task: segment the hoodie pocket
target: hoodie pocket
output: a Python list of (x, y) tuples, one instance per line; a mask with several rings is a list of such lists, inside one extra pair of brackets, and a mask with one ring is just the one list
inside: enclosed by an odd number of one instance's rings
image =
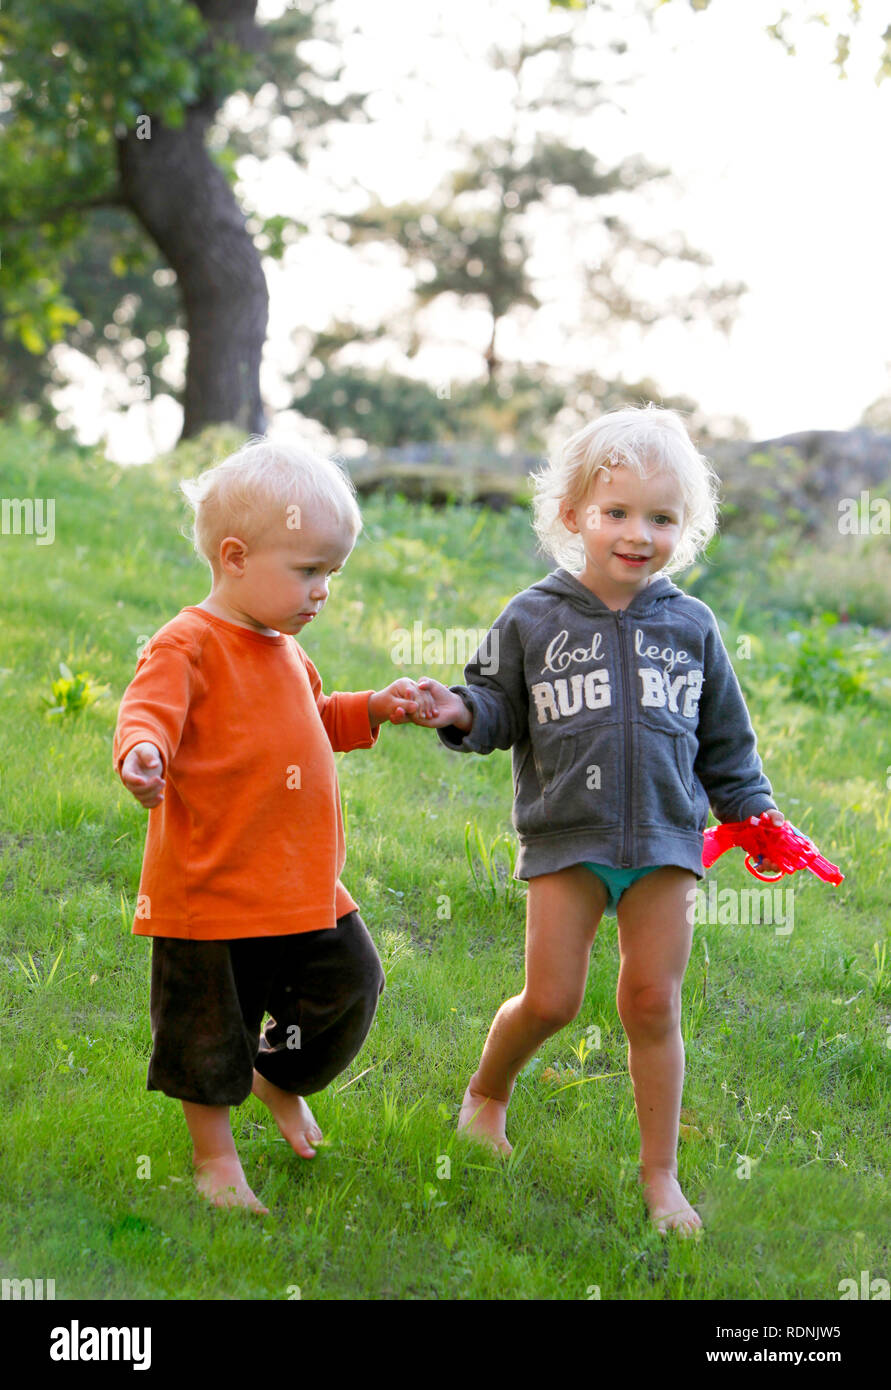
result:
[(601, 723), (586, 730), (562, 734), (552, 777), (542, 780), (542, 806), (550, 829), (590, 828), (603, 829), (616, 826), (620, 817), (619, 792), (624, 771), (621, 765), (623, 744), (621, 728), (616, 722), (605, 726)]
[(634, 760), (634, 800), (632, 810), (634, 820), (638, 825), (690, 829), (694, 828), (697, 817), (694, 805), (695, 787), (693, 767), (695, 738), (683, 730), (641, 722), (635, 725), (636, 745)]

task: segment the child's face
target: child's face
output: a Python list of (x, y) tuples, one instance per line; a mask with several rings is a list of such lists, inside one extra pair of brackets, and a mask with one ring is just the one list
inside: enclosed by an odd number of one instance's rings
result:
[(295, 635), (303, 630), (321, 610), (327, 600), (331, 575), (342, 568), (356, 541), (351, 528), (322, 513), (315, 514), (306, 506), (300, 512), (300, 528), (292, 530), (281, 527), (267, 534), (259, 547), (249, 547), (232, 536), (221, 543), (221, 556), (226, 558), (222, 574), (214, 589), (214, 597), (226, 605), (242, 622), (259, 630)]
[[(649, 579), (667, 564), (682, 535), (684, 506), (678, 483), (669, 473), (655, 473), (643, 481), (629, 467), (613, 465), (610, 477), (598, 470), (593, 488), (582, 507), (564, 513), (565, 525), (582, 538), (586, 558), (584, 578), (593, 588), (599, 586), (612, 596), (632, 596), (646, 585)], [(624, 557), (640, 557), (634, 562)]]

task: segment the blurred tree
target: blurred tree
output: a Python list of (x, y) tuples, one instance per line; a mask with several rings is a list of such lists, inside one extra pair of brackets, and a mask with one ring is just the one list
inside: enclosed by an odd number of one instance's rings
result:
[(391, 447), (414, 443), (469, 439), (491, 448), (507, 441), (515, 448), (537, 449), (542, 447), (545, 427), (565, 402), (565, 389), (549, 380), (546, 370), (517, 372), (495, 391), (487, 380), (434, 385), (390, 371), (371, 371), (349, 366), (329, 369), (314, 378), (300, 374), (294, 405), (304, 414), (320, 422), (334, 437), (360, 437), (377, 446)]
[[(545, 209), (552, 225), (565, 215), (565, 192), (575, 195), (574, 222), (580, 236), (596, 228), (601, 237), (595, 254), (589, 240), (579, 303), (583, 305), (582, 326), (594, 330), (601, 350), (605, 350), (604, 329), (619, 322), (653, 322), (671, 315), (685, 320), (710, 315), (726, 327), (744, 287), (738, 284), (698, 285), (659, 304), (645, 299), (632, 288), (635, 265), (673, 261), (709, 265), (709, 259), (677, 234), (659, 239), (638, 236), (614, 208), (599, 216), (593, 205), (615, 193), (630, 194), (669, 173), (634, 155), (611, 167), (565, 138), (564, 131), (598, 106), (614, 101), (613, 87), (577, 70), (576, 60), (605, 46), (624, 53), (625, 44), (612, 38), (583, 43), (572, 30), (530, 40), (523, 25), (516, 45), (492, 47), (488, 55), (490, 67), (505, 76), (512, 86), (512, 128), (504, 138), (465, 144), (463, 166), (423, 203), (388, 206), (375, 202), (361, 212), (336, 219), (349, 227), (350, 244), (384, 240), (398, 244), (418, 274), (413, 295), (422, 306), (449, 292), (460, 300), (484, 301), (492, 324), (483, 359), (490, 382), (496, 378), (501, 360), (497, 344), (499, 325), (511, 311), (542, 307), (532, 285), (530, 232), (537, 211)], [(420, 345), (415, 333), (406, 350), (411, 357)]]
[(367, 372), (357, 368), (346, 367), (338, 371), (326, 371), (315, 377), (301, 376), (294, 404), (302, 414), (319, 422), (335, 437), (354, 436), (360, 431), (363, 438), (384, 447), (399, 445), (409, 441), (424, 442), (442, 437), (444, 412), (434, 388), (424, 381), (412, 379), (389, 371)]
[[(228, 96), (237, 91), (254, 94), (264, 87), (266, 123), (278, 114), (293, 122), (292, 158), (301, 159), (309, 136), (323, 133), (327, 122), (363, 115), (364, 93), (330, 101), (331, 72), (319, 73), (296, 53), (300, 40), (324, 34), (325, 0), (306, 0), (262, 28), (255, 23), (256, 0), (143, 0), (135, 13), (131, 0), (41, 0), (40, 6), (9, 0), (0, 13), (0, 59), (4, 76), (0, 117), (0, 301), (5, 339), (15, 345), (0, 375), (0, 391), (36, 400), (54, 373), (46, 363), (30, 381), (22, 349), (36, 356), (64, 338), (97, 357), (115, 353), (135, 378), (156, 379), (167, 329), (179, 317), (190, 338), (184, 393), (184, 437), (215, 421), (234, 421), (250, 431), (264, 428), (258, 371), (266, 332), (268, 295), (259, 251), (280, 255), (285, 239), (300, 229), (276, 218), (249, 226), (233, 192), (235, 155), (262, 146), (263, 131), (239, 137), (212, 122)], [(157, 274), (167, 266), (175, 273), (178, 314), (173, 311), (169, 282)], [(223, 149), (212, 149), (209, 136), (222, 133)], [(142, 344), (138, 360), (124, 344)]]
[[(110, 405), (128, 405), (148, 398), (156, 387), (173, 393), (177, 384), (166, 379), (160, 371), (170, 351), (169, 329), (182, 325), (175, 277), (136, 220), (122, 209), (100, 207), (85, 214), (83, 231), (59, 251), (59, 304), (67, 312), (56, 324), (41, 325), (30, 351), (20, 336), (21, 324), (6, 315), (4, 348), (0, 360), (0, 409), (27, 406), (27, 413), (51, 426), (61, 419), (52, 398), (67, 380), (56, 352), (40, 350), (64, 337), (65, 346), (84, 354), (108, 372)], [(9, 303), (0, 277), (0, 308)], [(115, 382), (122, 374), (127, 383), (122, 390)]]
[[(339, 37), (326, 23), (330, 0), (294, 0), (278, 21), (256, 24), (256, 0), (138, 0), (5, 0), (0, 9), (0, 311), (7, 348), (0, 366), (0, 402), (25, 402), (49, 415), (46, 394), (59, 378), (46, 350), (61, 341), (124, 373), (135, 393), (172, 385), (161, 376), (171, 327), (186, 328), (190, 345), (183, 393), (186, 436), (211, 421), (234, 420), (251, 430), (264, 427), (258, 376), (269, 302), (260, 255), (276, 256), (305, 229), (283, 217), (245, 219), (235, 192), (234, 160), (245, 151), (264, 158), (272, 144), (271, 123), (285, 116), (292, 136), (275, 140), (299, 163), (336, 122), (365, 118), (365, 93), (342, 93), (339, 68), (327, 71), (308, 58), (302, 40), (323, 38), (336, 61)], [(490, 381), (499, 370), (498, 325), (510, 310), (534, 310), (538, 302), (525, 268), (528, 249), (522, 218), (555, 189), (572, 189), (579, 200), (594, 199), (621, 186), (632, 190), (660, 173), (632, 161), (610, 169), (557, 136), (518, 141), (515, 135), (497, 145), (468, 145), (468, 163), (428, 208), (368, 209), (355, 237), (392, 234), (428, 278), (419, 285), (421, 297), (482, 295), (490, 308), (491, 334), (485, 356)], [(616, 274), (620, 255), (702, 262), (686, 245), (646, 243), (613, 217), (602, 224), (614, 249), (588, 270), (585, 301), (602, 316), (640, 320), (667, 312), (720, 314), (732, 304), (734, 287), (715, 287), (658, 307), (643, 303)], [(560, 53), (565, 80), (575, 40), (564, 35), (492, 56), (516, 79), (525, 64)], [(380, 334), (337, 324), (315, 347), (317, 360), (330, 360), (336, 337)], [(575, 111), (604, 98), (594, 82), (576, 81), (571, 91)], [(225, 101), (237, 91), (258, 102), (249, 121), (231, 116)], [(792, 21), (785, 13), (776, 27), (781, 40)], [(420, 394), (412, 398), (420, 412), (429, 406)], [(658, 0), (640, 0), (649, 13)], [(855, 19), (860, 4), (846, 0)]]
[[(766, 32), (791, 55), (796, 54), (795, 35), (801, 32), (801, 25), (818, 24), (830, 31), (834, 48), (833, 62), (838, 68), (840, 77), (846, 76), (846, 66), (850, 55), (852, 38), (855, 31), (864, 21), (864, 0), (839, 0), (835, 15), (827, 13), (823, 5), (812, 3), (805, 4), (798, 0), (796, 11), (781, 8), (774, 23), (766, 27)], [(891, 23), (879, 36), (878, 63), (875, 79), (880, 82), (891, 75)], [(592, 0), (548, 0), (550, 9), (584, 10), (590, 7)], [(729, 0), (685, 0), (693, 11), (702, 12)], [(652, 15), (665, 4), (680, 4), (684, 0), (643, 0), (646, 10)], [(598, 0), (599, 7), (610, 9), (609, 0)], [(880, 22), (888, 18), (886, 6)], [(878, 4), (872, 13), (879, 14)]]
[[(641, 382), (607, 381), (595, 372), (576, 373), (562, 382), (555, 379), (551, 364), (539, 363), (501, 369), (497, 383), (484, 378), (462, 383), (442, 383), (437, 387), (392, 371), (370, 371), (354, 366), (330, 367), (319, 375), (299, 374), (294, 405), (303, 414), (321, 423), (337, 439), (360, 437), (373, 445), (385, 448), (413, 443), (470, 441), (489, 450), (545, 452), (551, 435), (580, 427), (594, 410), (607, 410), (624, 404), (654, 402), (682, 411), (699, 438), (709, 438), (709, 422), (689, 397), (666, 397), (650, 379)], [(734, 421), (730, 433), (745, 433), (745, 427)]]

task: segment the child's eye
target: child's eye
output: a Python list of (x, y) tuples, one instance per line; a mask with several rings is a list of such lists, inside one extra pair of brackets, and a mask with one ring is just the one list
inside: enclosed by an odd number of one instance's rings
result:
[[(673, 524), (673, 519), (663, 514), (657, 514), (653, 519), (663, 524)], [(625, 514), (625, 510), (621, 508), (611, 508), (606, 515), (623, 517)]]

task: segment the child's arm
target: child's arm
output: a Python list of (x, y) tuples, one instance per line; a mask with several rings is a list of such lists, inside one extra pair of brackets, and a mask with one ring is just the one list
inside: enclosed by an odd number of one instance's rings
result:
[(323, 694), (321, 676), (299, 644), (296, 648), (305, 665), (313, 696), (334, 751), (342, 752), (371, 747), (377, 740), (381, 723), (388, 720), (397, 723), (407, 722), (420, 711), (434, 707), (432, 697), (419, 691), (414, 683), (406, 678), (398, 680), (382, 691), (334, 692), (330, 695)]
[(194, 696), (199, 678), (188, 650), (168, 640), (151, 641), (145, 646), (137, 662), (136, 671), (121, 700), (113, 742), (113, 766), (128, 790), (148, 809), (163, 800), (164, 777), (180, 743), (189, 706)]
[(438, 729), (441, 741), (448, 747), (463, 752), (471, 751), (486, 754), (497, 748), (508, 749), (526, 735), (528, 728), (528, 691), (525, 677), (523, 648), (509, 604), (496, 621), (465, 668), (465, 686), (446, 687), (425, 677), (418, 681), (419, 689), (433, 694), (438, 712), (432, 719), (415, 717), (415, 721)]
[(755, 735), (738, 681), (711, 610), (707, 610), (710, 622), (706, 640), (703, 687), (699, 705), (699, 722), (696, 732), (699, 747), (693, 769), (707, 793), (716, 818), (722, 822), (740, 822), (767, 809), (779, 815), (768, 779), (763, 772)]

